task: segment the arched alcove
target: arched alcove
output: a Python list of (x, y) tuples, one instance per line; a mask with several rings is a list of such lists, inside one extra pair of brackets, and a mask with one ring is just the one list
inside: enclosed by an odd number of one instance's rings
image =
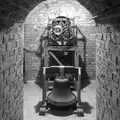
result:
[[(27, 16), (24, 23), (24, 48), (30, 52), (25, 51), (25, 63), (26, 69), (25, 67), (26, 75), (26, 81), (36, 80), (38, 77), (39, 76), (40, 58), (38, 57), (34, 54), (29, 51), (37, 51), (37, 50), (39, 47), (40, 42), (40, 38), (44, 31), (47, 26), (49, 19), (53, 19), (58, 16), (63, 16), (68, 17), (74, 20), (74, 24), (76, 24), (82, 33), (85, 37), (87, 42), (86, 51), (87, 71), (92, 80), (94, 79), (95, 81), (96, 68), (95, 59), (96, 61), (95, 55), (96, 57), (96, 36), (95, 38), (96, 25), (95, 21), (92, 18), (92, 14), (82, 5), (77, 1), (73, 0), (68, 0), (70, 1), (64, 0), (59, 1), (55, 0), (49, 0), (42, 2), (35, 7)], [(92, 108), (89, 104), (89, 101), (88, 103), (84, 101), (83, 105), (88, 107), (86, 111), (87, 113), (87, 110), (90, 114)], [(80, 46), (79, 44), (81, 54), (83, 54), (83, 44), (81, 41)], [(95, 90), (94, 90), (93, 94), (93, 99), (94, 99), (92, 103), (93, 104), (95, 105)], [(94, 116), (95, 118), (95, 107), (93, 111)], [(85, 96), (83, 95), (84, 96), (83, 99), (85, 99)]]

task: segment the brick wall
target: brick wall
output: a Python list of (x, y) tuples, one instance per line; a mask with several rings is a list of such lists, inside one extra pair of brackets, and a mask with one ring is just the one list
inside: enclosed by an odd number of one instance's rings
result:
[[(33, 53), (26, 51), (24, 52), (25, 58), (25, 78), (26, 82), (28, 80), (35, 80), (38, 74), (39, 70), (40, 62), (40, 58)], [(29, 50), (33, 51), (37, 51), (37, 49), (39, 46), (39, 40), (37, 40), (38, 35), (39, 37), (39, 32), (40, 34), (43, 32), (39, 31), (36, 31), (33, 29), (34, 25), (32, 24), (24, 24), (24, 47)]]
[(23, 52), (22, 48), (23, 44), (23, 40), (21, 36), (21, 24), (15, 24), (14, 26), (7, 30), (1, 31), (0, 34), (0, 119), (3, 120), (22, 120), (23, 118)]
[[(91, 79), (95, 79), (96, 77), (96, 35), (97, 31), (96, 30), (96, 26), (91, 26), (93, 25), (88, 24), (88, 26), (79, 26), (79, 28), (86, 38), (86, 68), (88, 75), (90, 78)], [(79, 47), (82, 52), (81, 51), (81, 56), (82, 56), (84, 55), (82, 55), (84, 51), (82, 50), (83, 48), (82, 44), (80, 41)], [(85, 59), (83, 57), (81, 58)]]
[(97, 91), (97, 113), (97, 120), (120, 120), (120, 63), (120, 33), (118, 29), (116, 29), (111, 25), (99, 25), (98, 28), (97, 42), (96, 51), (97, 51), (96, 58), (97, 70), (96, 68), (97, 74), (97, 78), (98, 86), (96, 91)]

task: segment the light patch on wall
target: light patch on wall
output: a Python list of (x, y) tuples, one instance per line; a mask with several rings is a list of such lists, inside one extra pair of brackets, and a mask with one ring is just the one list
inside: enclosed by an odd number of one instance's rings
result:
[(36, 24), (46, 26), (48, 22), (48, 18), (53, 19), (58, 16), (65, 16), (71, 18), (75, 18), (76, 22), (76, 24), (82, 24), (80, 25), (89, 24), (95, 24), (93, 20), (91, 19), (92, 17), (91, 13), (84, 7), (78, 2), (74, 0), (68, 0), (70, 1), (64, 0), (48, 0), (46, 1), (41, 3), (32, 10), (28, 15), (25, 21), (25, 23)]

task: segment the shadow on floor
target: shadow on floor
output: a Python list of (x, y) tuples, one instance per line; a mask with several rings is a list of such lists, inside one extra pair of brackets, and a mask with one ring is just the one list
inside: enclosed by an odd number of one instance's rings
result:
[[(69, 106), (71, 107), (67, 107), (61, 108), (53, 107), (47, 112), (56, 116), (64, 116), (62, 117), (72, 115), (74, 111), (73, 108), (74, 107)], [(81, 104), (81, 108), (82, 108), (84, 113), (90, 114), (92, 109), (94, 108), (87, 102), (82, 102)], [(40, 106), (43, 104), (40, 102), (35, 106), (35, 109), (36, 113), (39, 113)]]
[(92, 109), (94, 108), (87, 102), (82, 102), (82, 105), (81, 103), (84, 113), (90, 114)]
[(81, 89), (85, 88), (86, 87), (90, 84), (90, 79), (88, 75), (88, 74), (84, 68), (82, 68), (81, 73)]

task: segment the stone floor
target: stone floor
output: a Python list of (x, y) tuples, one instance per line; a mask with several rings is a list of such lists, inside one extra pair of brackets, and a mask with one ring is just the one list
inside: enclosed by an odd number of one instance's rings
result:
[(39, 116), (38, 113), (35, 112), (35, 107), (41, 99), (41, 89), (33, 82), (35, 81), (31, 82), (27, 82), (29, 83), (25, 84), (24, 89), (24, 120), (50, 120), (48, 119), (53, 120), (96, 120), (96, 82), (95, 80), (91, 80), (91, 82), (88, 86), (83, 89), (81, 94), (83, 107), (84, 111), (84, 117), (79, 117), (75, 114), (65, 115), (66, 114), (62, 115), (50, 114), (48, 113), (44, 116)]

